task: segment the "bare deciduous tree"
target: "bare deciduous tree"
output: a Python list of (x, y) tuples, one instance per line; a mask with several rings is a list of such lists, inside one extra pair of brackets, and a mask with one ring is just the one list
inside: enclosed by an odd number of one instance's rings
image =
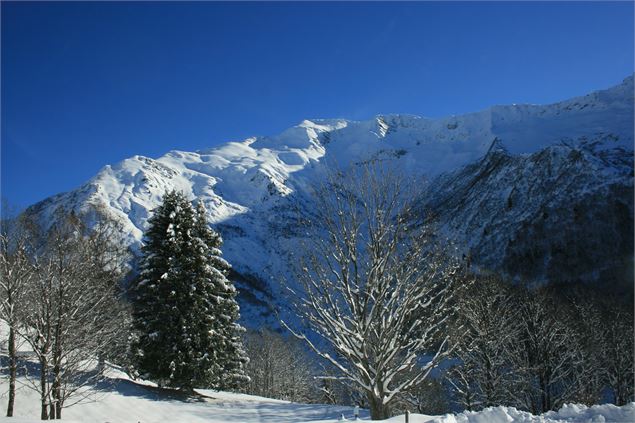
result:
[(568, 400), (589, 405), (601, 403), (606, 380), (606, 373), (603, 361), (604, 351), (612, 346), (604, 343), (605, 323), (602, 318), (601, 310), (596, 298), (590, 296), (588, 291), (582, 290), (579, 292), (575, 292), (567, 298), (568, 323), (574, 331), (575, 336), (569, 348), (576, 349), (581, 359), (575, 361), (576, 366), (571, 381), (575, 386), (572, 397)]
[(607, 387), (613, 392), (615, 404), (624, 405), (633, 395), (633, 316), (621, 300), (599, 297), (593, 288), (579, 286), (539, 287), (534, 289), (497, 282), (495, 278), (480, 278), (470, 291), (458, 301), (454, 356), (458, 362), (446, 375), (453, 388), (456, 401), (470, 410), (492, 405), (508, 405), (539, 413), (558, 408), (566, 402), (596, 404), (604, 397)]
[(566, 401), (574, 397), (577, 388), (576, 381), (576, 371), (584, 360), (584, 355), (576, 345), (577, 338), (572, 323), (567, 316), (567, 311), (545, 287), (532, 290), (524, 288), (519, 292), (517, 306), (519, 320), (521, 327), (519, 348), (515, 348), (512, 363), (518, 377), (516, 401), (520, 407), (536, 413), (541, 413), (558, 408)]
[(39, 364), (39, 381), (28, 379), (31, 387), (35, 389), (40, 395), (41, 419), (46, 421), (49, 417), (50, 389), (50, 364), (53, 339), (52, 323), (53, 315), (53, 303), (51, 293), (53, 289), (53, 270), (51, 261), (44, 260), (40, 263), (37, 259), (33, 262), (35, 274), (33, 282), (29, 287), (29, 306), (22, 317), (21, 335), (30, 346)]
[(454, 355), (460, 362), (448, 372), (448, 378), (455, 391), (458, 402), (467, 409), (471, 410), (504, 404), (510, 405), (510, 393), (514, 388), (513, 374), (510, 370), (511, 353), (520, 336), (520, 326), (513, 295), (503, 281), (492, 275), (477, 277), (471, 288), (463, 294), (456, 305), (459, 311), (453, 332)]
[(34, 270), (30, 258), (32, 248), (28, 234), (29, 223), (24, 219), (3, 219), (0, 231), (0, 318), (6, 322), (9, 331), (7, 340), (9, 381), (7, 412), (8, 417), (13, 416), (16, 388), (17, 362), (18, 364), (17, 349), (19, 340), (18, 333), (21, 322), (21, 311), (25, 307), (26, 295), (34, 274)]
[(33, 262), (36, 274), (30, 290), (30, 306), (25, 310), (23, 336), (32, 348), (40, 364), (40, 376), (38, 381), (31, 380), (31, 386), (41, 394), (41, 419), (61, 418), (62, 408), (70, 406), (86, 398), (90, 391), (84, 388), (102, 378), (103, 367), (95, 365), (97, 357), (104, 353), (120, 334), (121, 326), (120, 322), (126, 318), (127, 310), (118, 298), (118, 285), (121, 279), (125, 256), (122, 251), (113, 241), (113, 226), (109, 223), (98, 223), (89, 231), (77, 216), (70, 215), (49, 231), (46, 241)]
[(299, 262), (297, 277), (302, 288), (295, 293), (298, 299), (297, 311), (316, 337), (285, 325), (295, 335), (307, 342), (311, 349), (341, 372), (340, 379), (363, 391), (367, 397), (373, 420), (390, 417), (390, 406), (399, 394), (415, 388), (427, 378), (430, 372), (447, 354), (447, 335), (442, 334), (451, 310), (450, 301), (453, 281), (458, 268), (441, 253), (431, 233), (412, 226), (414, 189), (394, 172), (372, 165), (368, 165), (343, 173), (333, 173), (315, 193), (316, 208), (304, 221), (313, 229), (311, 240)]
[(246, 366), (246, 372), (250, 379), (245, 391), (250, 394), (296, 402), (310, 402), (315, 401), (317, 390), (313, 366), (302, 344), (295, 338), (286, 339), (280, 334), (266, 330), (261, 330), (257, 332), (248, 332), (245, 336), (245, 345), (250, 361)]
[(634, 364), (634, 337), (635, 337), (632, 311), (613, 304), (604, 317), (603, 367), (605, 372), (608, 385), (613, 393), (615, 404), (622, 406), (635, 399)]

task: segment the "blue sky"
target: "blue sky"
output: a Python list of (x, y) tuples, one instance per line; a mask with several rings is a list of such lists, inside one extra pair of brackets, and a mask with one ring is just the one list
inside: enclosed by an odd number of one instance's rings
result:
[(407, 113), (434, 117), (480, 110), (494, 104), (523, 103), (549, 103), (614, 85), (633, 72), (633, 2), (574, 2), (312, 3), (227, 3), (195, 2), (15, 3), (1, 2), (2, 196), (21, 208), (56, 193), (74, 189), (106, 165), (136, 154), (157, 157), (172, 149), (195, 150), (254, 135), (273, 135), (307, 118), (331, 118), (368, 119), (379, 113)]

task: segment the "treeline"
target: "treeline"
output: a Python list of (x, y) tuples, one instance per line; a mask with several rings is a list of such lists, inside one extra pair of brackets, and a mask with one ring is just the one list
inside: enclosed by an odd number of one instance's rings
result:
[(514, 285), (495, 276), (478, 277), (457, 299), (457, 318), (453, 327), (453, 355), (457, 362), (446, 375), (455, 401), (468, 410), (475, 410), (490, 406), (507, 405), (537, 413), (557, 409), (568, 401), (590, 405), (610, 401), (621, 406), (633, 400), (634, 388), (633, 372), (634, 336), (632, 302), (623, 298), (612, 298), (606, 293), (585, 286), (568, 287), (564, 286), (529, 288), (524, 285)]
[[(94, 386), (103, 376), (103, 360), (122, 361), (126, 353), (130, 316), (127, 303), (122, 300), (121, 282), (127, 270), (128, 253), (114, 241), (118, 227), (112, 223), (98, 222), (89, 230), (78, 216), (71, 214), (55, 220), (55, 224), (45, 232), (24, 216), (13, 220), (3, 220), (0, 235), (0, 317), (8, 327), (6, 368), (9, 381), (7, 416), (13, 416), (18, 371), (22, 372), (28, 386), (40, 394), (41, 419), (59, 419), (62, 415), (62, 409), (83, 399), (90, 392), (83, 387)], [(21, 361), (17, 350), (24, 345), (32, 351), (30, 359)], [(30, 365), (33, 358), (37, 361), (38, 366)]]
[[(547, 287), (529, 288), (524, 285), (515, 285), (496, 276), (467, 277), (464, 289), (457, 292), (455, 318), (447, 328), (451, 333), (450, 357), (431, 378), (415, 390), (402, 393), (392, 408), (395, 413), (410, 411), (433, 415), (458, 410), (478, 410), (491, 406), (506, 405), (538, 414), (559, 408), (566, 403), (580, 403), (590, 405), (607, 402), (622, 405), (634, 400), (633, 346), (634, 342), (633, 314), (629, 299), (613, 298), (590, 287)], [(245, 393), (297, 402), (368, 406), (365, 396), (348, 385), (337, 381), (337, 371), (317, 366), (318, 360), (297, 339), (272, 331), (249, 331), (245, 336), (245, 347), (251, 360), (245, 369), (251, 381), (242, 389)], [(329, 373), (334, 379), (322, 378)]]

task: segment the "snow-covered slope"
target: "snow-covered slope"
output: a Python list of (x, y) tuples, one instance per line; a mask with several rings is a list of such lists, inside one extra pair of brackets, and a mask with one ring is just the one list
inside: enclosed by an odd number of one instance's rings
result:
[[(63, 410), (63, 421), (89, 423), (123, 423), (132, 422), (155, 423), (163, 422), (186, 423), (228, 423), (232, 422), (249, 423), (332, 423), (355, 420), (353, 407), (313, 404), (301, 404), (235, 393), (204, 390), (196, 390), (200, 394), (195, 397), (186, 397), (178, 393), (154, 388), (148, 383), (131, 381), (124, 373), (113, 370), (107, 380), (91, 391), (83, 391), (87, 396), (86, 401)], [(593, 422), (622, 423), (635, 421), (635, 402), (621, 407), (607, 404), (590, 407), (571, 404), (565, 405), (558, 411), (553, 411), (537, 416), (509, 407), (491, 407), (481, 411), (435, 416), (412, 414), (409, 421), (415, 423), (581, 423)], [(34, 423), (39, 422), (39, 397), (36, 391), (28, 388), (26, 380), (20, 376), (18, 380), (14, 418), (0, 417), (0, 422)], [(383, 421), (396, 423), (406, 421), (402, 414)], [(361, 421), (370, 421), (368, 410), (360, 410)], [(0, 384), (0, 390), (5, 393), (8, 387), (4, 378)], [(0, 401), (0, 408), (4, 410), (7, 401), (5, 395)]]
[[(82, 389), (81, 393), (87, 397), (84, 401), (63, 410), (63, 421), (87, 423), (156, 423), (163, 422), (186, 423), (290, 423), (316, 421), (336, 422), (343, 413), (351, 417), (353, 408), (334, 405), (300, 404), (243, 394), (205, 390), (197, 390), (199, 396), (189, 397), (175, 392), (159, 389), (148, 383), (131, 381), (122, 371), (110, 371), (110, 378), (90, 390)], [(0, 418), (0, 422), (39, 422), (39, 394), (30, 388), (25, 378), (18, 378), (15, 409), (15, 418)], [(9, 388), (4, 378), (0, 384), (0, 389), (4, 394)], [(2, 411), (6, 408), (7, 400), (5, 394), (0, 400)], [(369, 416), (365, 410), (361, 416)]]
[[(523, 245), (530, 245), (536, 237), (549, 238), (552, 226), (564, 231), (573, 219), (566, 204), (584, 204), (586, 220), (604, 219), (605, 226), (596, 230), (629, 235), (617, 251), (625, 261), (632, 261), (633, 113), (633, 76), (618, 86), (551, 105), (522, 105), (498, 106), (466, 115), (434, 119), (403, 115), (378, 116), (369, 121), (327, 120), (306, 120), (276, 136), (256, 137), (197, 152), (172, 151), (157, 159), (135, 156), (101, 170), (96, 176), (76, 190), (49, 198), (29, 208), (44, 225), (55, 220), (55, 209), (96, 210), (124, 224), (123, 240), (137, 250), (149, 215), (167, 190), (177, 189), (204, 201), (213, 223), (223, 236), (225, 257), (234, 265), (243, 303), (255, 307), (242, 307), (248, 321), (263, 314), (281, 298), (280, 280), (288, 276), (288, 252), (293, 251), (301, 234), (289, 215), (296, 202), (306, 202), (305, 191), (330, 166), (346, 167), (370, 160), (390, 161), (412, 175), (423, 176), (429, 181), (424, 204), (434, 208), (439, 223), (481, 267), (504, 270), (517, 277), (547, 280), (560, 271), (552, 260), (554, 249), (547, 247), (530, 252), (514, 247), (520, 237)], [(584, 279), (597, 279), (608, 265), (604, 255), (591, 255), (592, 260), (582, 271)], [(603, 248), (612, 239), (597, 238), (575, 248), (584, 257), (588, 248)], [(518, 255), (531, 255), (531, 260), (522, 260), (522, 269), (515, 269)], [(550, 216), (547, 227), (536, 218), (543, 212)], [(608, 201), (616, 210), (593, 211)], [(563, 243), (575, 242), (575, 238), (559, 235)], [(514, 213), (505, 212), (509, 202)], [(574, 272), (567, 279), (576, 279), (579, 275)]]

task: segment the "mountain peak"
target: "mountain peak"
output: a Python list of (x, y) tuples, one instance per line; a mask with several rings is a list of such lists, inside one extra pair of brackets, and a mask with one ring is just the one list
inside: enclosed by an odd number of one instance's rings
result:
[[(456, 224), (471, 223), (465, 230), (470, 246), (489, 238), (482, 233), (482, 222), (464, 214), (469, 202), (480, 196), (488, 200), (482, 208), (499, 207), (503, 197), (530, 227), (533, 217), (513, 208), (520, 202), (515, 197), (531, 189), (532, 200), (549, 202), (549, 192), (539, 190), (553, 185), (551, 178), (537, 183), (521, 180), (525, 174), (548, 179), (540, 170), (542, 161), (529, 158), (565, 141), (568, 146), (592, 145), (587, 162), (569, 160), (572, 172), (583, 172), (586, 183), (570, 195), (582, 204), (589, 195), (584, 189), (599, 187), (594, 195), (601, 199), (600, 190), (612, 184), (624, 193), (633, 188), (624, 182), (624, 172), (613, 171), (617, 165), (632, 169), (633, 131), (633, 79), (631, 75), (620, 86), (550, 105), (497, 106), (478, 112), (435, 119), (403, 114), (383, 114), (364, 121), (340, 119), (307, 119), (277, 135), (253, 137), (194, 152), (172, 151), (157, 159), (136, 156), (103, 169), (92, 179), (77, 190), (52, 197), (29, 209), (44, 226), (50, 224), (58, 207), (79, 212), (98, 206), (123, 225), (122, 242), (138, 250), (148, 219), (166, 191), (175, 189), (203, 202), (213, 223), (225, 238), (223, 250), (228, 260), (250, 285), (238, 288), (249, 292), (255, 302), (266, 303), (282, 294), (276, 281), (288, 276), (288, 254), (296, 248), (303, 236), (290, 218), (291, 210), (312, 205), (297, 202), (307, 201), (305, 194), (324, 174), (327, 168), (334, 165), (342, 169), (371, 161), (388, 162), (414, 178), (421, 176), (443, 187), (446, 204), (459, 204), (450, 211), (456, 214)], [(501, 230), (512, 228), (501, 211)], [(245, 319), (261, 319), (257, 311), (243, 314)], [(464, 181), (461, 201), (456, 190), (461, 177)], [(479, 181), (488, 181), (478, 193), (472, 187)], [(483, 257), (495, 264), (500, 257)], [(511, 182), (521, 188), (508, 192)], [(593, 163), (593, 170), (583, 163)], [(499, 251), (492, 247), (487, 252)]]

